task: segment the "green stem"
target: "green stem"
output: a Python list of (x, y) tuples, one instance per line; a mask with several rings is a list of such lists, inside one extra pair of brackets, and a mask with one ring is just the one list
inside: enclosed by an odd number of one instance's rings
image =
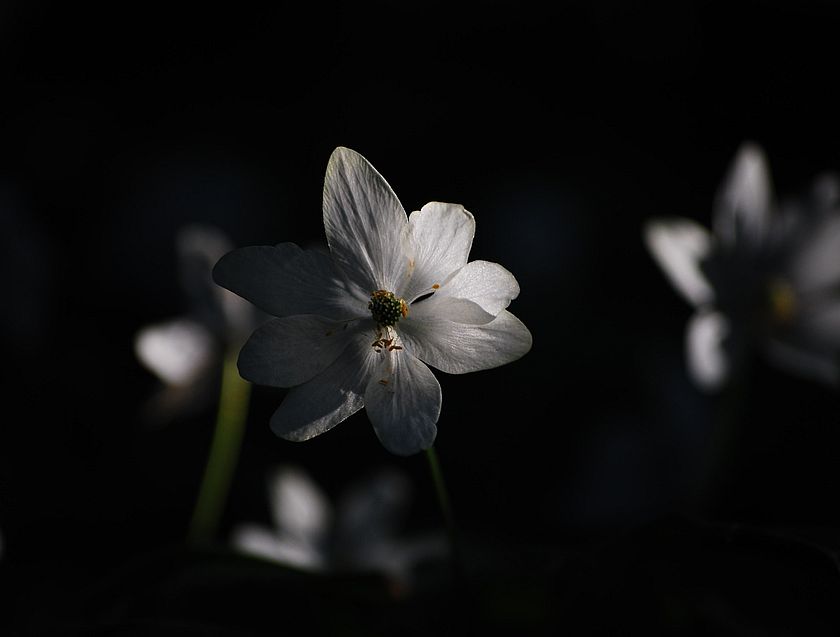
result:
[(236, 354), (229, 354), (225, 357), (216, 423), (201, 486), (188, 531), (188, 542), (194, 545), (208, 545), (214, 538), (227, 498), (239, 455), (249, 404), (250, 384), (240, 378), (236, 363)]
[(460, 576), (461, 572), (456, 527), (449, 497), (436, 451), (433, 446), (426, 449), (426, 454), (436, 492), (437, 497), (445, 523), (453, 557), (453, 563), (457, 575)]

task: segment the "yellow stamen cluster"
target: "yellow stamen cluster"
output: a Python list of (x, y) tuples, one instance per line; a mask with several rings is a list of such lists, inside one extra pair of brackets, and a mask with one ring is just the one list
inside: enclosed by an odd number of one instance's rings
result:
[(391, 292), (384, 290), (378, 290), (372, 293), (368, 308), (371, 312), (374, 321), (381, 327), (388, 327), (393, 326), (402, 318), (406, 318), (408, 314), (408, 304), (402, 299), (397, 297)]

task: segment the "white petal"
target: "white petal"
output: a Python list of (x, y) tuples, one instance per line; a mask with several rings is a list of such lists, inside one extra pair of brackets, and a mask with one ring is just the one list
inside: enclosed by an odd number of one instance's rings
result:
[(391, 352), (385, 351), (379, 354), (380, 364), (370, 379), (365, 391), (364, 400), (368, 416), (378, 437), (387, 450), (395, 454), (404, 456), (411, 455), (432, 446), (436, 435), (436, 424), (441, 410), (441, 390), (438, 381), (426, 365), (404, 350)]
[(688, 219), (655, 220), (646, 224), (644, 232), (645, 241), (648, 249), (675, 288), (695, 307), (711, 301), (714, 294), (700, 267), (702, 260), (709, 254), (712, 242), (711, 237), (705, 228)]
[(301, 384), (311, 379), (335, 361), (349, 341), (354, 329), (350, 323), (334, 321), (313, 315), (297, 315), (270, 320), (255, 331), (240, 351), (238, 365), (241, 376), (253, 383), (277, 387), (290, 387)]
[(271, 510), (275, 525), (280, 535), (287, 535), (302, 544), (317, 546), (326, 539), (331, 523), (331, 512), (329, 503), (321, 491), (302, 470), (292, 467), (283, 467), (273, 472), (269, 481), (269, 489)]
[(464, 299), (476, 304), (490, 315), (485, 321), (459, 321), (480, 323), (489, 321), (510, 304), (519, 294), (519, 286), (514, 276), (499, 264), (480, 260), (467, 263), (427, 299), (422, 300), (416, 307), (426, 306), (423, 311), (433, 312), (432, 308), (443, 299), (448, 298)]
[(790, 266), (791, 277), (797, 292), (806, 294), (826, 288), (840, 285), (840, 217), (832, 215), (816, 225), (810, 235), (799, 247), (793, 257)]
[(364, 406), (363, 396), (367, 380), (375, 364), (374, 353), (369, 341), (374, 340), (371, 336), (352, 339), (335, 362), (315, 377), (303, 384), (290, 389), (283, 402), (273, 415), (270, 424), (275, 434), (285, 439), (293, 441), (304, 441), (325, 432), (352, 415)]
[(452, 275), (466, 264), (475, 232), (475, 222), (472, 214), (460, 205), (436, 202), (429, 202), (419, 211), (411, 212), (409, 220), (414, 257), (414, 267), (406, 287), (402, 291), (402, 295), (407, 301), (431, 290), (433, 285), (442, 286)]
[(187, 319), (181, 319), (146, 327), (139, 331), (134, 342), (136, 356), (149, 369), (165, 382), (172, 385), (185, 385), (193, 382), (211, 366), (218, 353), (213, 337), (200, 323)]
[(766, 353), (770, 361), (778, 367), (799, 375), (829, 384), (835, 384), (840, 382), (840, 366), (836, 355), (829, 353), (817, 352), (797, 347), (790, 344), (777, 341), (770, 341), (767, 345)]
[(389, 185), (365, 158), (350, 149), (339, 147), (331, 154), (326, 173), (323, 200), (323, 215), (326, 235), (332, 256), (348, 278), (369, 294), (378, 289), (394, 291), (404, 279), (409, 263), (408, 225), (405, 211)]
[(276, 246), (252, 246), (237, 249), (225, 255), (216, 265), (213, 271), (213, 277), (218, 284), (245, 298), (271, 315), (280, 317), (301, 314), (316, 314), (337, 320), (350, 319), (369, 315), (367, 307), (370, 292), (364, 292), (343, 279), (335, 267), (329, 255), (313, 250), (304, 250), (291, 243), (283, 243)]
[(796, 325), (797, 331), (801, 332), (803, 337), (812, 343), (825, 354), (829, 351), (840, 353), (840, 300), (834, 300), (823, 303), (818, 307), (810, 308), (808, 312), (799, 318)]
[(713, 224), (715, 234), (721, 241), (730, 246), (739, 245), (751, 250), (761, 245), (768, 233), (773, 206), (769, 171), (766, 159), (762, 150), (754, 144), (746, 143), (739, 150), (717, 196)]
[[(480, 305), (469, 300), (442, 295), (435, 293), (428, 298), (415, 303), (409, 307), (408, 320), (422, 321), (430, 319), (444, 319), (460, 323), (473, 324), (486, 324), (494, 319), (495, 315), (484, 310)], [(404, 325), (406, 321), (401, 321), (399, 325)]]
[(687, 363), (689, 373), (697, 384), (704, 390), (716, 390), (724, 383), (727, 378), (731, 363), (723, 345), (723, 341), (729, 333), (729, 325), (727, 319), (720, 313), (716, 311), (702, 311), (697, 313), (690, 319), (686, 333)]
[(314, 548), (305, 544), (300, 544), (289, 538), (282, 538), (271, 531), (260, 526), (249, 524), (243, 524), (233, 530), (231, 542), (235, 549), (246, 554), (293, 567), (308, 570), (320, 570), (324, 565), (323, 556)]
[(401, 333), (409, 351), (430, 365), (447, 373), (459, 374), (493, 368), (509, 363), (521, 357), (531, 349), (532, 336), (522, 322), (507, 310), (502, 310), (493, 321), (482, 325), (468, 325), (440, 319), (408, 320), (400, 323)]

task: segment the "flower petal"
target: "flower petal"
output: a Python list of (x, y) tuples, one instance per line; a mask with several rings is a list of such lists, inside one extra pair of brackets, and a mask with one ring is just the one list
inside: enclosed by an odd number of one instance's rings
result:
[(713, 221), (714, 234), (724, 243), (730, 246), (738, 245), (752, 251), (762, 244), (770, 229), (771, 209), (773, 203), (768, 165), (763, 150), (754, 144), (746, 142), (739, 150), (731, 166), (717, 197)]
[(709, 391), (718, 389), (727, 379), (731, 364), (728, 354), (724, 346), (724, 340), (728, 335), (730, 330), (728, 321), (724, 315), (716, 311), (705, 310), (695, 314), (690, 320), (686, 332), (687, 364), (688, 370), (694, 381), (703, 389)]
[(281, 536), (286, 535), (294, 539), (300, 544), (306, 544), (316, 547), (326, 540), (332, 521), (332, 514), (330, 505), (322, 492), (306, 473), (294, 467), (282, 467), (272, 472), (269, 479), (269, 491), (272, 516), (277, 530)]
[(397, 455), (405, 456), (414, 454), (431, 446), (436, 438), (436, 424), (441, 410), (441, 390), (438, 381), (426, 365), (404, 351), (383, 351), (380, 355), (379, 367), (370, 378), (366, 388), (364, 401), (368, 416), (379, 439), (388, 451)]
[(459, 374), (493, 368), (515, 361), (529, 351), (532, 345), (532, 336), (523, 323), (507, 310), (502, 310), (493, 321), (482, 325), (469, 325), (432, 317), (400, 323), (402, 335), (409, 352), (430, 365), (447, 373)]
[(792, 258), (790, 266), (790, 270), (794, 285), (798, 293), (807, 295), (826, 288), (837, 286), (840, 281), (840, 216), (832, 215), (815, 225), (812, 231), (798, 248)]
[(452, 317), (446, 317), (459, 322), (486, 323), (509, 305), (511, 300), (519, 295), (519, 286), (513, 275), (499, 264), (480, 260), (468, 263), (459, 270), (431, 296), (412, 306), (428, 313), (437, 312), (438, 305), (442, 300), (455, 298), (473, 302), (487, 313), (485, 320), (462, 320)]
[(473, 216), (461, 205), (437, 202), (429, 202), (421, 210), (412, 212), (409, 218), (414, 257), (414, 267), (411, 277), (402, 293), (403, 297), (410, 300), (432, 290), (433, 285), (443, 285), (450, 276), (466, 264), (475, 232), (475, 222)]
[(327, 431), (355, 413), (364, 406), (363, 394), (369, 376), (375, 364), (374, 352), (365, 336), (354, 337), (334, 363), (310, 380), (289, 390), (283, 402), (273, 415), (270, 424), (273, 432), (280, 437), (292, 441), (304, 441)]
[(135, 354), (144, 365), (166, 383), (172, 385), (184, 385), (194, 382), (212, 363), (218, 352), (213, 337), (206, 328), (199, 323), (188, 319), (179, 319), (149, 326), (140, 330), (134, 340)]
[(409, 252), (407, 216), (400, 202), (385, 180), (363, 156), (349, 149), (340, 147), (331, 154), (326, 173), (323, 200), (323, 214), (326, 236), (333, 258), (349, 279), (369, 294), (378, 289), (394, 291), (405, 276), (410, 258)]
[(289, 538), (280, 537), (269, 529), (253, 524), (243, 524), (233, 530), (231, 542), (235, 549), (246, 554), (301, 569), (310, 570), (319, 570), (324, 567), (323, 556), (313, 547), (305, 544), (301, 544)]
[(253, 383), (277, 387), (290, 387), (304, 383), (322, 371), (336, 359), (348, 343), (353, 329), (350, 323), (334, 321), (313, 315), (297, 315), (270, 320), (253, 333), (240, 352), (238, 362), (240, 376)]
[(343, 493), (339, 503), (336, 523), (335, 546), (336, 552), (350, 558), (361, 551), (366, 547), (377, 546), (389, 540), (397, 531), (399, 525), (408, 509), (410, 484), (406, 476), (392, 469), (384, 469), (364, 480), (353, 485)]
[(810, 347), (801, 348), (789, 343), (771, 340), (767, 343), (766, 352), (769, 360), (778, 367), (805, 377), (829, 384), (837, 384), (840, 380), (840, 364), (836, 355), (832, 353), (819, 352)]
[(712, 243), (711, 236), (705, 228), (688, 219), (653, 220), (645, 225), (644, 238), (648, 249), (675, 288), (695, 307), (712, 301), (714, 293), (712, 288), (701, 271), (700, 265), (702, 261), (710, 252)]
[(299, 314), (315, 314), (338, 320), (357, 318), (369, 315), (366, 307), (370, 295), (344, 280), (335, 267), (329, 255), (315, 250), (303, 250), (293, 243), (283, 243), (276, 246), (253, 246), (236, 249), (222, 257), (213, 270), (213, 278), (220, 285), (243, 297), (273, 316), (281, 317)]
[[(486, 324), (493, 320), (496, 316), (486, 311), (478, 304), (468, 300), (444, 295), (433, 294), (427, 299), (412, 304), (409, 309), (408, 320), (444, 319), (460, 323), (473, 324)], [(405, 321), (399, 324), (404, 325)]]

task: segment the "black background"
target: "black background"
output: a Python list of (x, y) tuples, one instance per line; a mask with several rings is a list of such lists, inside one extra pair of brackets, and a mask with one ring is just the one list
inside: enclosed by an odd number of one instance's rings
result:
[[(840, 8), (832, 2), (753, 2), (627, 3), (565, 2), (548, 9), (501, 1), (455, 7), (449, 3), (324, 3), (273, 7), (78, 6), (61, 3), (5, 3), (0, 12), (0, 201), (5, 371), (0, 468), (3, 621), (26, 634), (191, 634), (368, 633), (446, 633), (458, 616), (483, 633), (490, 626), (535, 633), (796, 634), (833, 634), (840, 577), (831, 551), (840, 544), (837, 390), (816, 385), (756, 362), (732, 427), (715, 500), (695, 507), (721, 399), (698, 392), (684, 372), (683, 331), (691, 310), (665, 280), (640, 240), (644, 220), (670, 214), (708, 223), (715, 191), (739, 144), (752, 139), (767, 151), (776, 190), (782, 197), (804, 193), (817, 173), (840, 169), (840, 99), (836, 94)], [(345, 591), (355, 585), (254, 579), (225, 556), (223, 537), (239, 521), (267, 520), (265, 471), (280, 462), (304, 466), (329, 493), (384, 464), (410, 473), (415, 489), (408, 529), (433, 529), (441, 524), (424, 457), (396, 458), (380, 447), (363, 413), (309, 443), (292, 444), (273, 437), (267, 423), (283, 392), (255, 387), (243, 451), (216, 552), (211, 556), (179, 553), (212, 433), (213, 407), (163, 429), (148, 429), (137, 416), (157, 382), (134, 358), (131, 339), (142, 326), (173, 317), (187, 309), (175, 272), (175, 233), (189, 221), (217, 225), (238, 245), (321, 242), (321, 189), (328, 156), (338, 144), (358, 150), (386, 177), (409, 212), (434, 199), (462, 203), (478, 223), (472, 258), (501, 262), (517, 276), (523, 292), (510, 308), (534, 334), (533, 351), (511, 366), (464, 376), (438, 375), (444, 394), (437, 444), (473, 578), (464, 597), (448, 597), (445, 581), (406, 606), (360, 602)], [(336, 612), (341, 629), (312, 616)], [(125, 565), (146, 564), (141, 576)]]

